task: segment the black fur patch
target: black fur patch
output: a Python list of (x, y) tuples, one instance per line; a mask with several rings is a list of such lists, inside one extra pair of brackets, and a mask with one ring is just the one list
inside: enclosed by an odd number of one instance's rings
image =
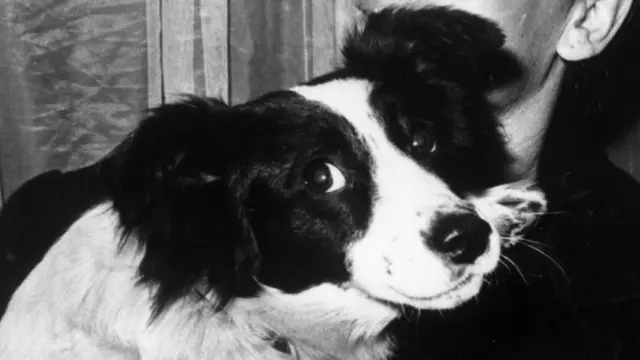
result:
[[(113, 177), (108, 182), (114, 208), (119, 213), (124, 242), (133, 234), (145, 252), (139, 271), (141, 282), (157, 285), (157, 313), (204, 281), (209, 290), (215, 291), (222, 307), (235, 296), (254, 296), (259, 289), (255, 279), (286, 291), (298, 291), (326, 281), (340, 282), (348, 279), (343, 248), (356, 231), (363, 229), (371, 212), (371, 183), (368, 157), (346, 120), (290, 92), (272, 93), (245, 106), (230, 107), (216, 100), (193, 98), (154, 110), (132, 135), (102, 164)], [(348, 182), (344, 190), (334, 194), (317, 193), (309, 190), (302, 176), (305, 166), (318, 160), (330, 162), (343, 170)]]
[(161, 107), (152, 111), (148, 118), (142, 121), (138, 129), (117, 148), (103, 163), (111, 177), (108, 183), (114, 208), (119, 215), (124, 241), (134, 234), (139, 246), (146, 251), (139, 269), (140, 281), (157, 285), (156, 302), (156, 314), (173, 301), (185, 295), (204, 279), (208, 286), (220, 294), (221, 307), (233, 296), (250, 296), (257, 290), (250, 271), (256, 264), (258, 258), (253, 237), (247, 226), (239, 198), (243, 193), (242, 185), (232, 178), (235, 164), (243, 161), (245, 151), (234, 139), (249, 127), (245, 122), (237, 120), (229, 107), (219, 101), (191, 98), (186, 101)]

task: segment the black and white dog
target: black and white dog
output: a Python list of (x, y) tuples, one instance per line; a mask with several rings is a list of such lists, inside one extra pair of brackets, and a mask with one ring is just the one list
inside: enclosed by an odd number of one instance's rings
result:
[(332, 73), (284, 91), (273, 92), (241, 105), (229, 106), (215, 99), (190, 98), (154, 109), (138, 128), (99, 164), (108, 195), (102, 203), (83, 214), (51, 248), (16, 291), (0, 324), (0, 360), (94, 359), (386, 359), (392, 354), (393, 341), (384, 330), (405, 305), (421, 309), (450, 309), (474, 297), (499, 261), (501, 244), (516, 242), (518, 233), (536, 219), (546, 206), (542, 193), (527, 183), (507, 183), (505, 172), (509, 159), (484, 91), (498, 78), (503, 36), (495, 26), (475, 16), (444, 8), (414, 10), (395, 8), (373, 14), (349, 35), (343, 50), (345, 63)]

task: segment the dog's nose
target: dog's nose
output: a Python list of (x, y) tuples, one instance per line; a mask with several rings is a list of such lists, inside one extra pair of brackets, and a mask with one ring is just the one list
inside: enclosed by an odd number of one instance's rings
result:
[(487, 250), (490, 235), (492, 230), (488, 223), (473, 213), (457, 213), (445, 215), (436, 220), (433, 230), (430, 236), (426, 236), (427, 244), (431, 249), (445, 256), (452, 262), (458, 264), (468, 264), (472, 263)]

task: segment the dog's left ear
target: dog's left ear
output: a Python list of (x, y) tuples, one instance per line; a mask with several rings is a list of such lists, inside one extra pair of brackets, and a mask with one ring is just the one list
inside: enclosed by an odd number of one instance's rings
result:
[(520, 68), (516, 60), (503, 49), (505, 36), (496, 24), (479, 16), (467, 12), (446, 7), (427, 6), (412, 8), (396, 6), (389, 6), (377, 12), (367, 14), (363, 22), (354, 26), (346, 40), (343, 50), (344, 61), (352, 68), (359, 68), (367, 72), (368, 76), (375, 74), (386, 76), (385, 80), (414, 81), (418, 79), (428, 81), (447, 81), (465, 85), (486, 88), (496, 87), (520, 75)]
[(257, 289), (253, 274), (258, 262), (257, 247), (244, 213), (241, 196), (243, 183), (237, 175), (243, 156), (247, 156), (247, 146), (239, 139), (246, 122), (230, 107), (219, 100), (192, 98), (180, 102), (161, 106), (151, 111), (134, 132), (103, 161), (101, 169), (123, 232), (123, 242), (135, 241), (144, 254), (139, 270), (140, 280), (157, 288), (155, 316), (165, 307), (190, 292), (213, 292), (220, 308), (234, 297), (252, 295)]
[(525, 232), (541, 218), (545, 214), (547, 207), (547, 200), (542, 190), (530, 181), (525, 180), (501, 185), (488, 189), (484, 192), (470, 198), (471, 201), (476, 207), (496, 228), (506, 246), (512, 245), (521, 239)]

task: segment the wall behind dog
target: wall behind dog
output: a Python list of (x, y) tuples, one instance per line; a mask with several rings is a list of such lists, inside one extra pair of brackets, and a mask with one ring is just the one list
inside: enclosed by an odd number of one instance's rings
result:
[[(337, 60), (341, 36), (354, 13), (353, 0), (1, 0), (0, 6), (0, 189), (4, 199), (30, 177), (50, 169), (75, 169), (99, 159), (133, 128), (145, 108), (173, 100), (180, 92), (222, 97), (231, 103), (243, 102), (270, 90), (289, 86), (330, 69)], [(635, 130), (628, 139), (614, 147), (614, 154), (620, 164), (640, 179), (639, 130)]]
[(5, 198), (30, 177), (49, 169), (75, 169), (100, 158), (131, 130), (145, 108), (173, 100), (180, 92), (221, 97), (232, 103), (242, 102), (273, 89), (289, 86), (330, 69), (335, 60), (341, 32), (353, 11), (353, 0), (1, 0), (0, 5), (0, 135), (0, 170), (1, 190)]

